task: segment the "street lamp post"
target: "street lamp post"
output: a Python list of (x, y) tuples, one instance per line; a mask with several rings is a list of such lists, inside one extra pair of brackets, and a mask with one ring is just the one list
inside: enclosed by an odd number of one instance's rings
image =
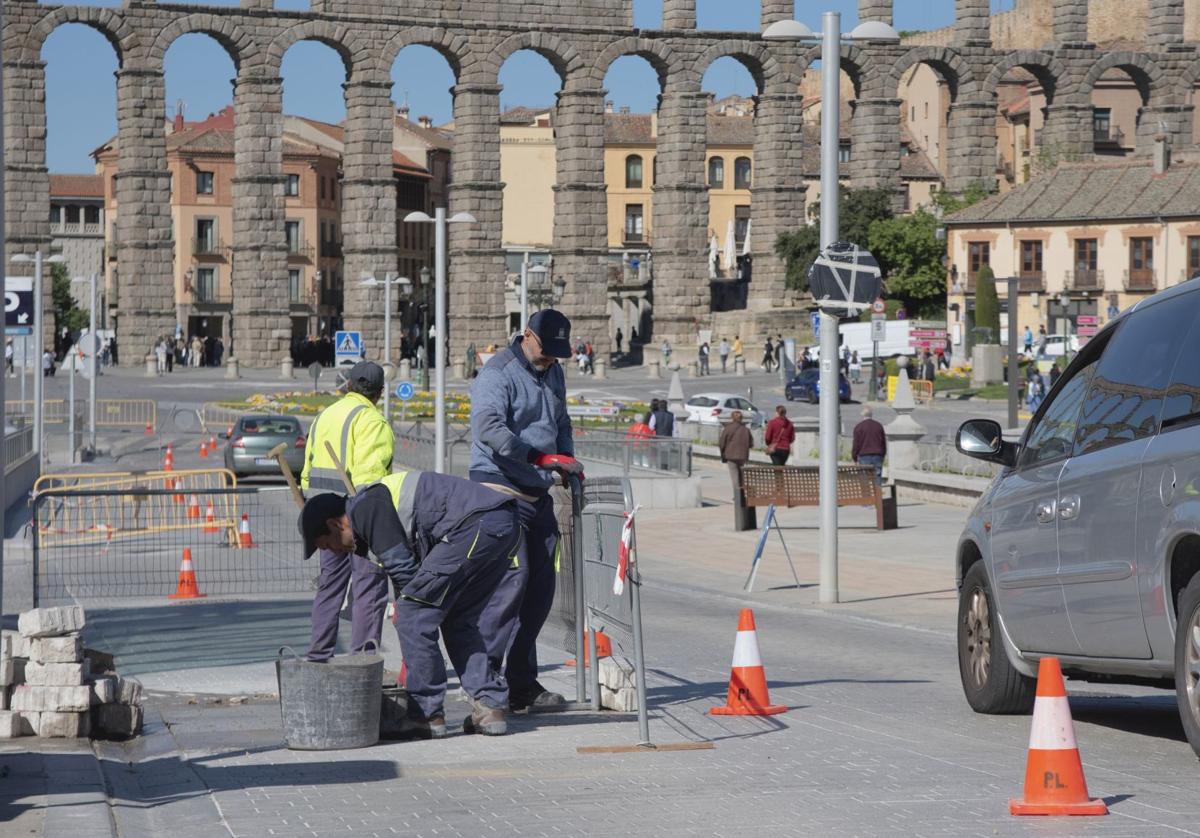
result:
[(60, 264), (66, 261), (60, 253), (45, 258), (39, 249), (32, 257), (27, 254), (18, 254), (13, 256), (11, 261), (18, 263), (34, 263), (33, 301), (34, 311), (33, 331), (35, 335), (34, 345), (36, 350), (36, 357), (34, 365), (34, 385), (33, 389), (34, 413), (34, 449), (39, 458), (39, 462), (43, 461), (44, 451), (44, 376), (41, 372), (42, 357), (44, 353), (44, 342), (43, 267), (43, 263)]
[(404, 220), (409, 223), (435, 223), (435, 332), (436, 387), (435, 404), (435, 472), (445, 473), (445, 450), (446, 430), (445, 403), (445, 359), (446, 339), (447, 225), (453, 223), (476, 223), (475, 217), (465, 211), (448, 218), (446, 207), (437, 207), (433, 218), (421, 211), (409, 213)]
[(430, 378), (429, 373), (430, 361), (428, 355), (429, 346), (428, 333), (428, 310), (429, 306), (428, 293), (431, 280), (431, 273), (428, 267), (422, 267), (420, 274), (421, 296), (420, 308), (421, 316), (421, 345), (424, 350), (422, 354), (421, 365), (421, 385), (424, 393), (430, 391)]
[(373, 275), (364, 275), (360, 281), (363, 286), (371, 288), (383, 285), (384, 289), (384, 326), (385, 330), (384, 339), (383, 364), (385, 371), (385, 384), (383, 392), (383, 417), (390, 422), (390, 383), (387, 379), (386, 371), (391, 368), (391, 315), (392, 311), (391, 292), (392, 285), (411, 286), (411, 281), (404, 277), (393, 279), (390, 272), (385, 272), (382, 281)]
[(89, 322), (89, 409), (88, 424), (89, 450), (94, 454), (96, 450), (97, 390), (97, 361), (100, 345), (96, 332), (97, 324), (96, 315), (97, 293), (97, 274), (93, 273), (88, 277), (81, 277), (73, 278), (71, 282), (88, 282), (90, 287)]
[[(820, 601), (825, 604), (839, 602), (838, 577), (838, 530), (837, 486), (839, 419), (838, 317), (823, 310), (820, 314), (820, 339), (819, 406), (820, 428), (819, 502), (821, 511), (820, 528)], [(823, 250), (839, 240), (839, 212), (840, 187), (838, 162), (840, 138), (841, 15), (835, 11), (822, 14), (821, 59), (822, 65), (820, 243)], [(809, 27), (794, 19), (773, 23), (762, 32), (765, 39), (813, 42), (816, 36)], [(890, 25), (877, 21), (860, 23), (850, 34), (848, 39), (896, 42), (900, 36)]]

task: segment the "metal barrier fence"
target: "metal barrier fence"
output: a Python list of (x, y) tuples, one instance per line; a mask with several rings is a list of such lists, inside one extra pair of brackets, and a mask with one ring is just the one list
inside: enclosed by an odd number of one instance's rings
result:
[(201, 409), (201, 425), (206, 430), (223, 430), (235, 423), (243, 416), (249, 413), (264, 412), (245, 409), (231, 409), (212, 403), (205, 403)]
[(237, 481), (233, 472), (223, 468), (174, 471), (122, 472), (104, 472), (44, 474), (34, 483), (33, 494), (55, 490), (72, 491), (89, 491), (98, 490), (115, 491), (126, 490), (131, 491), (157, 489), (172, 490), (176, 493), (199, 492), (236, 487)]
[[(140, 429), (149, 424), (153, 427), (157, 427), (157, 403), (150, 400), (97, 399), (97, 427), (135, 427)], [(64, 424), (68, 422), (68, 401), (59, 399), (43, 400), (43, 421), (48, 424)], [(34, 405), (33, 400), (6, 400), (5, 405), (6, 415), (33, 415)], [(86, 416), (86, 399), (76, 398), (76, 413), (78, 417), (82, 409)]]
[[(43, 422), (49, 424), (67, 423), (68, 419), (67, 401), (60, 399), (44, 399), (43, 404)], [(5, 400), (5, 410), (6, 416), (19, 415), (30, 417), (34, 416), (34, 400)]]
[(624, 433), (614, 431), (580, 428), (574, 430), (575, 453), (579, 458), (621, 466), (625, 475), (636, 469), (670, 472), (682, 476), (690, 476), (692, 472), (692, 445), (690, 441), (678, 438), (629, 436)]
[[(81, 600), (140, 597), (164, 598), (175, 593), (185, 549), (189, 552), (200, 593), (207, 595), (238, 595), (311, 592), (319, 567), (301, 561), (302, 549), (296, 525), (297, 510), (287, 489), (239, 488), (213, 489), (198, 494), (201, 508), (214, 508), (214, 520), (188, 518), (186, 512), (156, 522), (148, 519), (147, 510), (175, 509), (174, 490), (50, 490), (33, 498), (33, 564), (35, 605), (53, 605)], [(239, 531), (242, 515), (246, 515), (249, 543)]]
[(18, 466), (28, 457), (33, 456), (34, 452), (34, 430), (32, 426), (24, 426), (6, 434), (4, 439), (6, 472)]
[[(418, 422), (404, 425), (394, 419), (392, 425), (395, 435), (394, 463), (418, 470), (429, 471), (434, 470), (436, 449), (434, 428)], [(446, 473), (464, 478), (468, 475), (470, 458), (471, 434), (469, 426), (452, 426), (447, 430)]]

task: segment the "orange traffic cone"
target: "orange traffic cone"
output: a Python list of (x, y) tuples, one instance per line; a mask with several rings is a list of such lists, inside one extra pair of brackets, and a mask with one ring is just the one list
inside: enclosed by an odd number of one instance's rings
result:
[(206, 442), (202, 440), (199, 450), (199, 456), (202, 458), (207, 458), (209, 454), (208, 448)]
[(756, 630), (752, 609), (744, 608), (740, 613), (726, 707), (712, 707), (709, 712), (714, 715), (773, 715), (785, 712), (788, 707), (770, 704), (765, 672), (758, 647)]
[(220, 531), (215, 521), (215, 513), (213, 505), (210, 499), (207, 505), (206, 509), (204, 526), (202, 532), (209, 534), (216, 534)]
[(177, 585), (177, 589), (174, 594), (168, 595), (168, 599), (187, 599), (204, 598), (206, 595), (200, 593), (192, 559), (190, 548), (184, 548)]
[(150, 436), (154, 434), (153, 426), (151, 422), (147, 422), (144, 431), (144, 435)]
[(249, 524), (248, 513), (242, 513), (239, 531), (240, 548), (249, 548), (254, 546)]
[(1010, 813), (1014, 815), (1104, 815), (1109, 812), (1103, 800), (1090, 799), (1076, 742), (1069, 705), (1059, 661), (1053, 657), (1041, 659), (1040, 663), (1029, 748), (1023, 800), (1009, 800)]
[(198, 499), (195, 494), (191, 494), (188, 499), (187, 505), (186, 516), (188, 519), (195, 520), (199, 520), (201, 517), (201, 512)]
[(173, 454), (173, 445), (168, 444), (164, 455), (163, 464), (163, 470), (168, 471), (172, 470), (174, 461)]
[(215, 436), (212, 432), (210, 432), (209, 445), (209, 449), (214, 452), (217, 446)]
[[(602, 631), (595, 632), (597, 653), (598, 658), (612, 657), (612, 648), (611, 639)], [(588, 645), (584, 645), (584, 655), (585, 667), (590, 663), (590, 651)], [(563, 666), (574, 667), (577, 662), (575, 658), (567, 660)]]

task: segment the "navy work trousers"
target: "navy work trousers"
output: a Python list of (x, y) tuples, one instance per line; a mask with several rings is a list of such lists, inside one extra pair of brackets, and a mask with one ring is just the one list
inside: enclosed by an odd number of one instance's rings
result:
[(517, 511), (524, 534), (518, 557), (518, 566), (509, 569), (482, 617), (484, 631), (489, 643), (489, 654), (501, 658), (507, 655), (505, 674), (510, 690), (519, 691), (529, 689), (536, 681), (538, 670), (536, 644), (537, 637), (552, 608), (557, 577), (556, 558), (559, 535), (553, 500), (548, 493), (532, 502), (517, 498)]
[(328, 550), (321, 550), (319, 555), (320, 569), (318, 588), (312, 607), (311, 643), (308, 655), (309, 661), (327, 661), (333, 656), (337, 639), (339, 617), (348, 582), (350, 586), (352, 629), (351, 650), (357, 652), (364, 648), (369, 640), (379, 649), (381, 638), (382, 622), (388, 599), (388, 578), (380, 567), (366, 558), (352, 553), (338, 553)]
[(442, 713), (448, 676), (438, 642), (439, 630), (447, 652), (468, 696), (494, 708), (508, 708), (508, 687), (500, 671), (502, 655), (492, 656), (481, 625), (481, 615), (489, 604), (512, 561), (521, 534), (515, 510), (510, 506), (478, 513), (460, 524), (425, 556), (418, 571), (397, 597), (395, 623), (407, 669), (406, 685), (410, 698), (410, 716), (427, 719)]

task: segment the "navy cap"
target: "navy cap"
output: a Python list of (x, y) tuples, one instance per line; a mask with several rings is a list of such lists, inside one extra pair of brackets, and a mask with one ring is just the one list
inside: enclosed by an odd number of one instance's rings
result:
[(331, 519), (339, 518), (346, 513), (347, 498), (343, 495), (334, 493), (321, 493), (307, 500), (300, 513), (298, 527), (303, 540), (304, 559), (308, 559), (317, 549), (315, 539), (329, 532), (327, 522)]
[(361, 361), (352, 366), (346, 376), (347, 383), (357, 384), (361, 388), (371, 391), (381, 391), (384, 386), (385, 376), (383, 368), (377, 363), (370, 361)]
[(552, 309), (545, 309), (534, 313), (528, 320), (528, 327), (539, 339), (545, 354), (557, 358), (563, 359), (570, 358), (573, 354), (570, 342), (570, 331), (571, 325), (569, 319), (559, 311)]

